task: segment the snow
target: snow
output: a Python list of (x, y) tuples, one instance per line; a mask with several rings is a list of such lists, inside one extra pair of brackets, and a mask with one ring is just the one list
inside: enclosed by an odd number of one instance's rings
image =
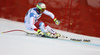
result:
[[(91, 41), (90, 43), (78, 42), (71, 41), (65, 40), (61, 40), (55, 39), (45, 38), (34, 36), (26, 36), (25, 33), (19, 31), (17, 32), (3, 33), (2, 35), (0, 32), (0, 51), (0, 55), (100, 55), (100, 38), (93, 37), (81, 35), (77, 34), (71, 33), (68, 32), (55, 29), (58, 32), (69, 37), (77, 38), (86, 39), (90, 39)], [(1, 32), (17, 29), (24, 30), (29, 32), (33, 32), (35, 31), (30, 31), (25, 28), (24, 23), (20, 22), (12, 21), (1, 18), (0, 19), (0, 31)]]

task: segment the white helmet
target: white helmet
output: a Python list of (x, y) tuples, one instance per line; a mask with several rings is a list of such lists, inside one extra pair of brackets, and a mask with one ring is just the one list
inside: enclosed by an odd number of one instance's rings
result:
[(46, 5), (44, 3), (40, 2), (35, 6), (40, 10), (43, 11), (45, 11), (46, 7)]

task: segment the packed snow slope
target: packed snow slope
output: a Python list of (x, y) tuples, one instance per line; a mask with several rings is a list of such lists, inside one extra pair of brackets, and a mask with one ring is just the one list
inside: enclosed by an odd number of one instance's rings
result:
[[(26, 36), (24, 32), (19, 31), (15, 32), (5, 33), (2, 34), (0, 33), (0, 55), (100, 55), (100, 38), (91, 37), (82, 35), (75, 34), (59, 30), (55, 30), (57, 29), (54, 30), (61, 34), (69, 37), (77, 38), (86, 39), (90, 39), (91, 41), (90, 43), (78, 42), (71, 41), (65, 40), (61, 40), (55, 39), (45, 38), (34, 36)], [(0, 18), (0, 32), (1, 32), (12, 30), (18, 29), (23, 30), (30, 32), (34, 32), (35, 31), (30, 31), (25, 28), (24, 23), (14, 21), (6, 20), (7, 19)]]

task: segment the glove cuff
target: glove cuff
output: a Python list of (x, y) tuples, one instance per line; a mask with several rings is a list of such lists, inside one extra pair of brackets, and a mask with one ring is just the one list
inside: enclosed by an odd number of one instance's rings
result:
[(39, 34), (41, 31), (41, 30), (36, 28), (34, 30), (38, 32)]
[[(36, 31), (39, 29), (35, 28), (33, 29)], [(31, 27), (31, 29), (32, 29), (32, 28)]]
[(55, 21), (57, 21), (56, 17), (54, 20)]

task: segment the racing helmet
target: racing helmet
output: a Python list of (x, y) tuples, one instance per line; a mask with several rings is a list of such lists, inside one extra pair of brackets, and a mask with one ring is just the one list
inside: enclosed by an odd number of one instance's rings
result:
[(35, 6), (39, 9), (37, 10), (44, 12), (46, 8), (46, 5), (44, 3), (40, 2)]

